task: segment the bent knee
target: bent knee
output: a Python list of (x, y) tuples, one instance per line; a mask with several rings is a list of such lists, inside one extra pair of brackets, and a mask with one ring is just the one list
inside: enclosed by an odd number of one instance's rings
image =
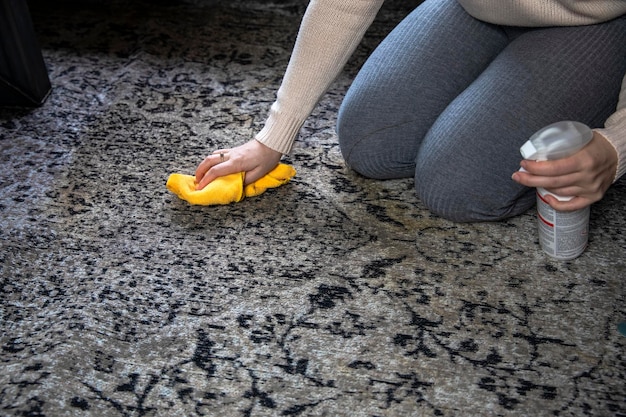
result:
[(356, 146), (348, 150), (341, 148), (342, 155), (348, 167), (359, 174), (367, 178), (379, 180), (385, 180), (395, 178), (412, 177), (414, 172), (414, 165), (402, 168), (399, 167), (397, 161), (394, 161), (393, 155), (377, 151), (367, 146)]
[(414, 146), (402, 140), (402, 135), (395, 130), (395, 126), (385, 126), (381, 124), (374, 126), (347, 120), (345, 115), (338, 119), (337, 132), (340, 149), (345, 162), (351, 169), (368, 178), (383, 180), (399, 178), (410, 178), (414, 176), (415, 168), (415, 153)]
[(372, 155), (368, 152), (366, 144), (364, 142), (370, 134), (364, 127), (364, 123), (358, 123), (359, 118), (354, 110), (349, 106), (342, 105), (337, 119), (336, 132), (341, 153), (347, 165), (352, 169), (364, 176), (377, 179), (376, 170), (369, 166), (370, 165), (366, 162), (370, 160)]
[(463, 223), (474, 222), (487, 222), (503, 220), (523, 213), (533, 206), (535, 202), (535, 194), (533, 190), (516, 185), (502, 189), (486, 184), (476, 184), (471, 187), (453, 182), (449, 183), (439, 180), (416, 178), (415, 186), (417, 194), (421, 201), (433, 214), (451, 221)]

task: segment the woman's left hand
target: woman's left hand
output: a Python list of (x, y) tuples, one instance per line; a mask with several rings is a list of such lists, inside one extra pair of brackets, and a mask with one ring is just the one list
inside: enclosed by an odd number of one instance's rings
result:
[(570, 211), (583, 208), (602, 199), (607, 190), (613, 182), (617, 168), (618, 158), (616, 150), (608, 140), (595, 131), (589, 144), (572, 156), (558, 160), (542, 161), (522, 160), (521, 167), (527, 172), (521, 171), (513, 173), (512, 180), (529, 187), (542, 187), (552, 193), (565, 197), (574, 197), (568, 201), (560, 201), (552, 196), (546, 196), (546, 200), (555, 210), (564, 211)]

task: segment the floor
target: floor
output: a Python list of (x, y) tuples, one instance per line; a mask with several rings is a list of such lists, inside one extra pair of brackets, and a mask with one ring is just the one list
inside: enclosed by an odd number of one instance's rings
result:
[(229, 206), (192, 207), (165, 190), (165, 181), (172, 172), (191, 173), (206, 152), (246, 141), (261, 127), (285, 67), (306, 0), (166, 1), (34, 1), (28, 2), (54, 90), (42, 108), (0, 108), (0, 416), (626, 416), (626, 338), (617, 328), (626, 318), (625, 181), (618, 182), (592, 210), (589, 247), (581, 257), (565, 263), (545, 256), (538, 245), (534, 210), (503, 223), (455, 224), (430, 214), (414, 195), (412, 180), (374, 181), (362, 178), (344, 166), (335, 140), (334, 123), (340, 100), (362, 61), (386, 33), (418, 2), (389, 0), (344, 72), (307, 122), (292, 154), (284, 159), (299, 172), (289, 184)]

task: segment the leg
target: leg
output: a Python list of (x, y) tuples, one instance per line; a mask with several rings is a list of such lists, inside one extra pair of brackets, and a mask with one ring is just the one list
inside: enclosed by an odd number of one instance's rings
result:
[(339, 111), (337, 131), (342, 152), (347, 164), (363, 175), (379, 179), (409, 177), (414, 175), (416, 155), (421, 141), (442, 110), (480, 74), (508, 42), (506, 34), (499, 28), (479, 21), (469, 16), (455, 0), (427, 0), (398, 25), (371, 55), (352, 84)]
[(519, 148), (535, 131), (548, 124), (562, 120), (576, 120), (598, 128), (615, 109), (622, 78), (626, 70), (626, 55), (623, 48), (626, 43), (626, 17), (599, 25), (528, 30), (513, 41), (494, 61), (475, 82), (456, 98), (440, 116), (426, 137), (417, 156), (415, 178), (418, 195), (433, 212), (456, 221), (484, 221), (501, 219), (522, 213), (535, 203), (534, 191), (521, 186), (510, 179), (511, 174), (519, 168)]

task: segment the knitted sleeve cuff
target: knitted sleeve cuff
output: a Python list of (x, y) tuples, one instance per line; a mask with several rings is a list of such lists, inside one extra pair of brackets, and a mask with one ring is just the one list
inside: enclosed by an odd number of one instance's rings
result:
[(615, 181), (626, 173), (626, 108), (615, 114), (608, 120), (605, 128), (595, 130), (608, 140), (612, 144), (616, 151), (618, 156), (618, 162), (616, 174), (614, 180)]
[(297, 120), (275, 109), (275, 105), (271, 107), (269, 116), (263, 128), (255, 137), (256, 140), (262, 143), (270, 148), (283, 154), (290, 154), (294, 142), (304, 121)]

